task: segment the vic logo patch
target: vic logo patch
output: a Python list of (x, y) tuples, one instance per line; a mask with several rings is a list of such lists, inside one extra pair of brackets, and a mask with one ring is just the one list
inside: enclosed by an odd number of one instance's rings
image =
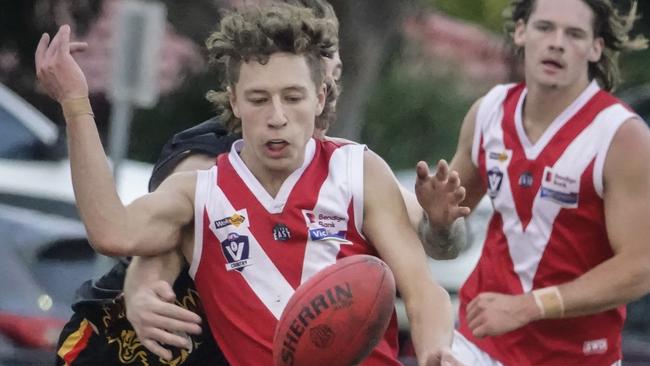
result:
[(494, 167), (487, 172), (488, 190), (488, 194), (490, 198), (495, 198), (500, 190), (503, 178), (503, 174), (498, 168)]
[(230, 233), (227, 237), (221, 244), (223, 254), (227, 262), (226, 267), (226, 271), (236, 270), (241, 272), (243, 268), (252, 264), (252, 262), (249, 256), (249, 240), (247, 236), (239, 235), (236, 233)]

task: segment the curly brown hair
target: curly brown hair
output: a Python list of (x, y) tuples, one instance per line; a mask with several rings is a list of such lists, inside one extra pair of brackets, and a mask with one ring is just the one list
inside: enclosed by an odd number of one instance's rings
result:
[(211, 34), (206, 41), (210, 62), (219, 67), (225, 66), (225, 79), (221, 91), (212, 90), (207, 93), (206, 98), (213, 103), (222, 121), (231, 132), (239, 132), (241, 128), (241, 121), (235, 117), (230, 106), (228, 88), (233, 91), (238, 80), (240, 67), (242, 62), (254, 61), (265, 64), (273, 53), (282, 52), (304, 55), (311, 72), (311, 76), (315, 85), (322, 85), (324, 76), (322, 56), (334, 54), (338, 47), (338, 23), (328, 18), (317, 17), (314, 10), (285, 3), (272, 3), (267, 5), (248, 6), (236, 9), (226, 14), (221, 20), (219, 29)]
[[(611, 91), (617, 87), (621, 80), (618, 62), (618, 54), (623, 51), (643, 49), (647, 47), (647, 39), (641, 36), (630, 38), (629, 32), (638, 18), (636, 1), (632, 2), (631, 8), (626, 15), (621, 14), (614, 6), (610, 0), (581, 0), (592, 9), (594, 16), (593, 28), (594, 32), (594, 37), (603, 39), (604, 43), (603, 55), (598, 62), (589, 62), (589, 78), (597, 80), (603, 89)], [(537, 0), (512, 0), (504, 12), (504, 30), (511, 40), (518, 21), (527, 22), (535, 8)], [(524, 52), (519, 48), (515, 47), (515, 53), (519, 56)]]

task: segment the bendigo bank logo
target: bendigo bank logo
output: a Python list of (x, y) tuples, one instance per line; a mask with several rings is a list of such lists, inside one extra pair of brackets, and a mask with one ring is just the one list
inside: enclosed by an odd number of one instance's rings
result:
[(226, 271), (236, 270), (240, 272), (244, 269), (243, 268), (252, 264), (252, 262), (249, 256), (249, 238), (244, 235), (239, 235), (236, 233), (230, 233), (227, 237), (221, 244), (223, 254), (226, 260)]
[(305, 303), (301, 311), (295, 316), (285, 334), (281, 354), (283, 365), (293, 365), (296, 347), (305, 333), (309, 329), (308, 339), (318, 348), (328, 348), (333, 344), (336, 333), (332, 328), (325, 323), (309, 327), (310, 324), (317, 321), (322, 318), (327, 319), (331, 317), (331, 313), (341, 309), (345, 309), (352, 305), (354, 297), (350, 284), (346, 282), (345, 283), (336, 285), (321, 292)]
[(334, 239), (343, 242), (348, 242), (347, 238), (347, 218), (335, 214), (319, 213), (308, 210), (302, 210), (308, 230), (309, 240), (316, 241), (328, 239)]

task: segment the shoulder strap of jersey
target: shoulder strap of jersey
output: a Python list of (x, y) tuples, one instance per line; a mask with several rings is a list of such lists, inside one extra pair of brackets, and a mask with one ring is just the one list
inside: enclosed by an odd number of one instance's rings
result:
[(495, 113), (501, 110), (503, 102), (511, 89), (517, 85), (515, 84), (502, 84), (494, 87), (483, 97), (478, 107), (474, 129), (471, 155), (473, 164), (478, 167), (479, 161), (478, 162), (481, 141), (489, 120), (494, 117)]

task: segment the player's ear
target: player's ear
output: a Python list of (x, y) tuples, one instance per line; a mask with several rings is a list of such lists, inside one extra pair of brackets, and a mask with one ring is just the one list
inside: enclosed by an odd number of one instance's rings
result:
[(604, 40), (602, 37), (598, 37), (594, 39), (592, 46), (589, 51), (588, 59), (590, 62), (594, 62), (594, 63), (599, 61), (602, 55), (604, 46)]
[(325, 82), (323, 82), (320, 87), (317, 91), (317, 107), (316, 114), (317, 116), (321, 115), (324, 109), (327, 97), (327, 86)]
[(226, 89), (226, 90), (228, 94), (229, 100), (233, 113), (237, 118), (241, 118), (240, 115), (237, 103), (236, 94), (233, 89), (229, 86)]
[(514, 44), (518, 47), (524, 47), (525, 42), (525, 38), (526, 24), (523, 19), (520, 19), (516, 22), (514, 31), (512, 37), (513, 35), (513, 40)]

